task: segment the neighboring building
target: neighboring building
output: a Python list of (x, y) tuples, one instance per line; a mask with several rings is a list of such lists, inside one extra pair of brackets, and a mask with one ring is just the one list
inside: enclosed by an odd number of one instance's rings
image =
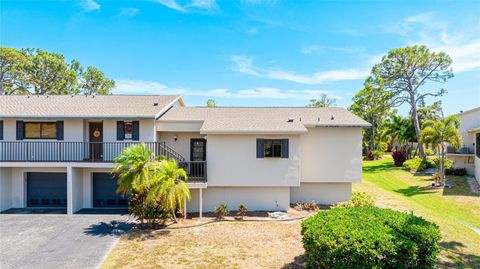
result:
[(459, 130), (462, 137), (463, 143), (462, 147), (459, 149), (454, 149), (450, 147), (447, 147), (447, 157), (453, 161), (454, 168), (466, 168), (468, 174), (475, 176), (477, 180), (480, 180), (480, 152), (479, 148), (480, 136), (480, 107), (473, 109), (456, 114), (455, 115), (459, 117), (461, 121), (461, 125)]
[(132, 96), (111, 95), (107, 96), (0, 96), (0, 209), (31, 207), (66, 207), (69, 215), (83, 208), (115, 208), (128, 206), (126, 199), (116, 194), (116, 182), (109, 173), (114, 165), (113, 160), (128, 145), (144, 142), (155, 154), (177, 159), (189, 176), (188, 184), (193, 197), (187, 206), (189, 212), (212, 211), (215, 206), (225, 202), (233, 209), (243, 202), (251, 210), (287, 210), (290, 204), (298, 201), (305, 202), (314, 200), (322, 204), (330, 204), (350, 199), (352, 183), (361, 181), (361, 171), (362, 129), (371, 125), (343, 108), (330, 108), (186, 107), (180, 96)]

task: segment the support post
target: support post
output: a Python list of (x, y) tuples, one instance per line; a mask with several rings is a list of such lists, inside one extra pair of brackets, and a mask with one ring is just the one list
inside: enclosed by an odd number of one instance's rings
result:
[(67, 214), (69, 215), (73, 214), (73, 170), (71, 165), (68, 165), (66, 171), (67, 169)]
[(200, 188), (199, 191), (199, 218), (202, 219), (203, 207), (203, 199), (202, 188)]
[(184, 198), (184, 219), (188, 218), (187, 217), (187, 201), (185, 196)]

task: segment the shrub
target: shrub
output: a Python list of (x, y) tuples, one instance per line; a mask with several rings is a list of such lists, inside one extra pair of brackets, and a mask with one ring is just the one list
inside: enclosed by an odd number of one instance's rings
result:
[(315, 200), (310, 201), (312, 202), (301, 203), (301, 202), (296, 203), (295, 207), (297, 210), (310, 211), (318, 211), (319, 209), (318, 205)]
[[(440, 168), (440, 158), (439, 156), (436, 156), (428, 158), (429, 162), (431, 166), (431, 167)], [(444, 167), (445, 169), (449, 169), (453, 167), (453, 161), (445, 157), (444, 160)]]
[(386, 152), (388, 149), (388, 143), (384, 142), (380, 142), (378, 146), (378, 150), (382, 152)]
[(431, 155), (435, 154), (435, 151), (432, 149), (426, 148), (425, 151), (426, 156), (427, 155)]
[(304, 249), (307, 256), (306, 268), (435, 268), (440, 248), (438, 244), (441, 238), (438, 226), (412, 214), (405, 213), (392, 210), (373, 207), (357, 207), (353, 208), (336, 208), (320, 212), (302, 222), (302, 232)]
[(219, 220), (225, 219), (223, 218), (229, 213), (229, 209), (227, 204), (223, 203), (218, 207), (214, 209), (214, 214), (216, 215), (216, 219)]
[(239, 207), (238, 212), (237, 210), (237, 215), (242, 221), (243, 219), (243, 217), (247, 214), (248, 210), (248, 209), (244, 204), (240, 204)]
[(140, 221), (142, 225), (145, 220), (150, 223), (154, 224), (158, 220), (162, 221), (167, 219), (171, 217), (171, 213), (163, 210), (159, 203), (153, 202), (147, 202), (146, 197), (148, 193), (133, 193), (130, 197), (128, 206), (129, 210), (133, 217)]
[(354, 191), (356, 192), (352, 192), (352, 196), (350, 200), (349, 201), (337, 203), (334, 207), (335, 208), (348, 208), (364, 206), (373, 206), (375, 203), (375, 198), (372, 196), (364, 192), (360, 192)]
[(426, 158), (413, 158), (408, 160), (407, 160), (402, 164), (403, 168), (407, 170), (412, 172), (423, 171), (430, 167), (430, 163), (428, 162)]
[(379, 150), (371, 151), (369, 150), (367, 153), (366, 159), (369, 160), (377, 160), (381, 159), (384, 153), (385, 152), (383, 152)]
[(466, 168), (456, 168), (450, 167), (452, 168), (446, 168), (445, 170), (445, 174), (448, 175), (459, 176), (463, 176), (467, 175), (467, 173)]
[(407, 159), (407, 155), (406, 151), (402, 149), (403, 150), (397, 150), (392, 153), (392, 158), (393, 156), (395, 166), (400, 167), (401, 167), (406, 160)]

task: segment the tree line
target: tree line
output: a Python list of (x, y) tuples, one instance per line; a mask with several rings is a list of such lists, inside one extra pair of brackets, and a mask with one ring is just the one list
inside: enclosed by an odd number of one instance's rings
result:
[(67, 62), (63, 54), (45, 51), (41, 49), (16, 49), (2, 46), (0, 49), (0, 94), (8, 95), (21, 94), (55, 95), (62, 94), (109, 94), (115, 85), (115, 81), (106, 77), (102, 71), (93, 66), (89, 66), (85, 68), (76, 60)]
[[(353, 102), (349, 110), (371, 123), (372, 127), (364, 132), (364, 147), (371, 151), (378, 150), (384, 140), (391, 144), (396, 143), (410, 149), (405, 143), (419, 143), (417, 148), (420, 158), (426, 157), (425, 150), (421, 136), (421, 124), (430, 120), (437, 121), (443, 119), (443, 113), (441, 107), (441, 101), (434, 101), (431, 105), (426, 105), (426, 97), (434, 98), (439, 97), (446, 93), (446, 89), (426, 90), (423, 86), (428, 83), (442, 84), (454, 76), (451, 66), (452, 61), (449, 55), (442, 52), (432, 52), (425, 46), (419, 46), (415, 45), (391, 50), (388, 54), (382, 57), (381, 62), (373, 66), (371, 73), (364, 82), (364, 86), (353, 98)], [(405, 118), (398, 115), (395, 108), (405, 104), (410, 107), (409, 117)]]

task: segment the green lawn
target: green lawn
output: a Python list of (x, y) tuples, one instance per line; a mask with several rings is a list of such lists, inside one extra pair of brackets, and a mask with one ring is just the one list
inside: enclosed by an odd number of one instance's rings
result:
[(363, 166), (363, 183), (354, 184), (354, 189), (367, 192), (377, 197), (377, 206), (412, 212), (438, 224), (443, 238), (441, 243), (442, 251), (439, 267), (480, 268), (480, 221), (480, 195), (471, 192), (467, 182), (464, 177), (449, 177), (447, 182), (455, 187), (448, 189), (431, 188), (431, 176), (421, 175), (414, 175), (402, 169), (393, 166), (393, 159), (389, 156), (385, 156), (383, 160), (373, 161), (364, 161)]

